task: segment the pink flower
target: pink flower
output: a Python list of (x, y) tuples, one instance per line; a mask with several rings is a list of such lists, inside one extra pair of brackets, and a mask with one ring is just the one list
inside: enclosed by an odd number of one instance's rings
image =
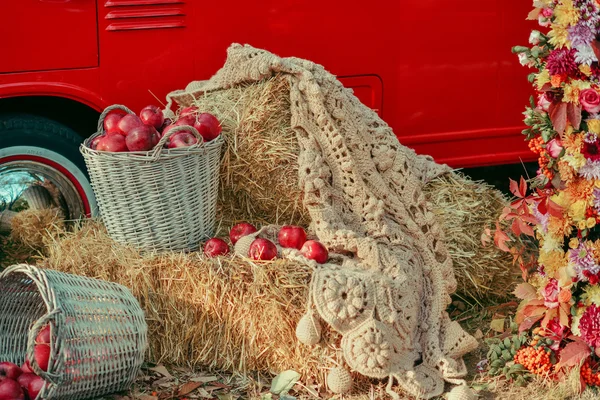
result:
[(559, 318), (553, 318), (548, 324), (546, 328), (548, 332), (546, 335), (546, 337), (555, 341), (551, 347), (553, 350), (558, 350), (560, 344), (563, 338), (565, 327), (560, 324)]
[(600, 346), (600, 308), (593, 304), (586, 309), (579, 322), (579, 328), (581, 335), (582, 339), (591, 346), (596, 347)]
[(544, 298), (544, 305), (550, 309), (557, 308), (559, 305), (558, 297), (559, 293), (558, 281), (553, 278), (549, 282), (546, 287), (542, 289), (542, 294)]
[(586, 89), (580, 93), (580, 101), (584, 110), (592, 114), (597, 114), (600, 110), (600, 96), (595, 89)]
[(537, 108), (545, 112), (548, 112), (551, 102), (544, 93), (543, 93), (538, 96)]
[(560, 140), (555, 138), (546, 144), (546, 149), (550, 156), (554, 158), (558, 158), (559, 157), (562, 150), (563, 150), (562, 143)]

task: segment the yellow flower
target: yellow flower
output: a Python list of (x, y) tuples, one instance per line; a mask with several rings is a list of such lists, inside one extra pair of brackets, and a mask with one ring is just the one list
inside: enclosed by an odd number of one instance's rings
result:
[(586, 165), (587, 162), (583, 154), (578, 154), (574, 155), (567, 155), (563, 157), (564, 162), (565, 161), (573, 168), (577, 171), (578, 170), (585, 165)]
[(590, 285), (588, 286), (587, 286), (584, 292), (581, 296), (581, 300), (583, 301), (586, 306), (593, 304), (600, 306), (600, 286), (596, 285)]
[(586, 64), (581, 64), (579, 67), (579, 69), (582, 73), (588, 77), (592, 75), (592, 71), (590, 66)]
[(576, 313), (576, 315), (572, 317), (572, 323), (570, 328), (572, 333), (577, 336), (578, 336), (582, 335), (579, 329), (579, 323), (581, 318), (585, 311), (585, 307), (578, 307)]
[(540, 73), (536, 75), (536, 81), (537, 87), (540, 91), (544, 85), (550, 82), (551, 78), (550, 77), (549, 71), (547, 69), (543, 69)]
[(586, 221), (586, 227), (589, 229), (593, 228), (596, 224), (596, 222), (595, 218), (591, 217), (589, 217)]
[(550, 36), (549, 43), (552, 44), (556, 48), (560, 48), (564, 47), (571, 48), (571, 44), (568, 39), (568, 35), (567, 26), (558, 24), (552, 24), (551, 27), (552, 28), (548, 34), (549, 38)]
[(571, 238), (569, 242), (569, 246), (572, 250), (573, 249), (579, 246), (579, 242), (578, 238)]
[(533, 286), (537, 288), (542, 288), (546, 286), (549, 280), (549, 276), (543, 276), (538, 273), (534, 273), (529, 277), (528, 282), (529, 283)]
[(591, 120), (587, 120), (588, 131), (596, 134), (600, 134), (600, 120), (596, 119), (589, 119)]
[(572, 84), (568, 84), (564, 86), (564, 92), (563, 101), (573, 103), (577, 105), (579, 102), (580, 89)]
[(579, 20), (579, 13), (577, 9), (573, 5), (572, 0), (562, 0), (554, 9), (555, 22), (565, 27), (575, 25)]
[(577, 225), (579, 230), (583, 230), (586, 229), (586, 221), (579, 221)]
[(540, 264), (544, 265), (545, 271), (548, 276), (553, 277), (558, 270), (566, 265), (565, 253), (561, 250), (554, 250), (550, 252), (540, 251), (538, 260)]

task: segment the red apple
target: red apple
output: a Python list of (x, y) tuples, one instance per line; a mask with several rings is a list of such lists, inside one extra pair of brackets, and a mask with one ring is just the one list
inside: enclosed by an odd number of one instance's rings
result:
[(97, 150), (97, 145), (98, 143), (102, 138), (106, 136), (107, 135), (102, 135), (95, 137), (90, 143), (90, 148), (95, 150), (96, 148)]
[(124, 152), (128, 151), (125, 138), (123, 135), (106, 135), (100, 139), (97, 145), (96, 150), (100, 151), (117, 152)]
[(205, 142), (210, 141), (218, 137), (222, 129), (220, 123), (216, 117), (209, 113), (201, 113), (197, 118), (193, 125), (198, 131), (203, 138)]
[(36, 345), (37, 344), (43, 344), (41, 343), (49, 344), (50, 342), (50, 325), (46, 325), (45, 327), (40, 330), (35, 340)]
[(35, 360), (38, 365), (43, 371), (47, 371), (49, 362), (50, 352), (50, 346), (47, 344), (37, 344), (34, 348), (34, 356)]
[(257, 231), (256, 227), (248, 223), (244, 222), (234, 225), (231, 229), (229, 235), (232, 244), (234, 244), (242, 237)]
[(111, 132), (119, 132), (118, 124), (122, 117), (126, 115), (126, 112), (119, 110), (112, 110), (105, 118), (103, 124), (104, 130), (106, 133)]
[(22, 374), (22, 370), (16, 364), (9, 362), (0, 362), (0, 380), (7, 378), (15, 380)]
[(45, 383), (44, 379), (38, 376), (35, 376), (29, 383), (27, 389), (27, 390), (30, 400), (35, 400), (45, 384)]
[(164, 116), (162, 110), (158, 107), (153, 105), (149, 105), (145, 107), (140, 111), (140, 118), (144, 124), (152, 126), (156, 129), (160, 129), (162, 127), (164, 120)]
[(133, 129), (140, 126), (143, 126), (144, 124), (140, 118), (136, 115), (132, 114), (127, 114), (119, 120), (117, 127), (120, 133), (125, 136)]
[(190, 115), (187, 115), (187, 116), (180, 118), (175, 122), (175, 125), (180, 126), (184, 125), (185, 126), (193, 126), (196, 120), (194, 116)]
[(30, 382), (36, 377), (38, 376), (33, 373), (23, 373), (18, 377), (17, 381), (22, 388), (27, 389), (29, 382)]
[(25, 373), (34, 373), (34, 371), (32, 370), (28, 359), (26, 357), (25, 361), (21, 367), (22, 372)]
[(129, 151), (149, 151), (155, 146), (158, 141), (158, 133), (154, 127), (147, 125), (144, 125), (133, 128), (129, 133), (125, 136), (126, 145)]
[(204, 254), (208, 257), (215, 257), (221, 255), (225, 255), (229, 253), (229, 247), (227, 243), (223, 240), (219, 238), (211, 238), (205, 243), (204, 248)]
[(277, 248), (274, 243), (267, 239), (261, 238), (257, 238), (251, 243), (248, 254), (249, 257), (255, 260), (270, 260), (274, 259), (277, 255)]
[(21, 387), (18, 382), (9, 378), (0, 381), (0, 400), (24, 400), (24, 393)]
[(189, 106), (182, 109), (179, 115), (179, 118), (182, 118), (187, 116), (191, 116), (195, 117), (195, 115), (199, 112), (199, 108), (195, 106)]
[(300, 250), (304, 257), (314, 260), (318, 263), (323, 264), (328, 260), (328, 251), (326, 247), (321, 243), (317, 241), (311, 240), (307, 240), (304, 244)]
[(283, 247), (290, 248), (294, 248), (300, 250), (306, 241), (307, 236), (305, 231), (302, 227), (298, 226), (294, 226), (286, 225), (281, 228), (279, 232), (278, 237), (279, 244)]
[(197, 143), (198, 141), (196, 137), (192, 134), (188, 132), (179, 132), (171, 136), (168, 141), (168, 148), (172, 148), (187, 147)]

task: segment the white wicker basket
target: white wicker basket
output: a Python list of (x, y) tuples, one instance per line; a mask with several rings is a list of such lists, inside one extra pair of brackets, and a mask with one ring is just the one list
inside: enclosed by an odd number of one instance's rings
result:
[[(117, 284), (22, 264), (9, 267), (0, 274), (0, 359), (21, 365), (27, 356), (34, 371), (47, 382), (38, 395), (39, 399), (67, 399), (72, 400), (93, 398), (127, 389), (131, 386), (141, 367), (147, 345), (147, 326), (142, 308), (128, 289)], [(51, 338), (51, 353), (47, 372), (42, 371), (35, 361), (34, 352), (35, 338), (45, 324), (50, 324)]]
[[(94, 138), (103, 133), (103, 119), (113, 109), (130, 110), (123, 106), (110, 106), (100, 116), (97, 133), (83, 142), (80, 148), (85, 160), (102, 218), (111, 237), (118, 242), (131, 245), (146, 251), (197, 250), (200, 241), (213, 235), (215, 224), (221, 150), (223, 142), (223, 134), (206, 144), (201, 137), (194, 127), (184, 126), (170, 130), (151, 152), (124, 152), (120, 153), (92, 150), (89, 145)], [(164, 150), (163, 145), (171, 135), (182, 130), (191, 132), (199, 139), (199, 143), (188, 147)]]

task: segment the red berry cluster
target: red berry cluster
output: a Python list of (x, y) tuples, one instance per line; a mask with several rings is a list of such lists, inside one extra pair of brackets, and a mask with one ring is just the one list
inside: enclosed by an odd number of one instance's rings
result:
[(528, 370), (534, 374), (541, 375), (548, 375), (552, 373), (553, 366), (550, 359), (551, 350), (542, 346), (535, 348), (533, 345), (519, 349), (514, 358), (515, 362), (524, 366)]

